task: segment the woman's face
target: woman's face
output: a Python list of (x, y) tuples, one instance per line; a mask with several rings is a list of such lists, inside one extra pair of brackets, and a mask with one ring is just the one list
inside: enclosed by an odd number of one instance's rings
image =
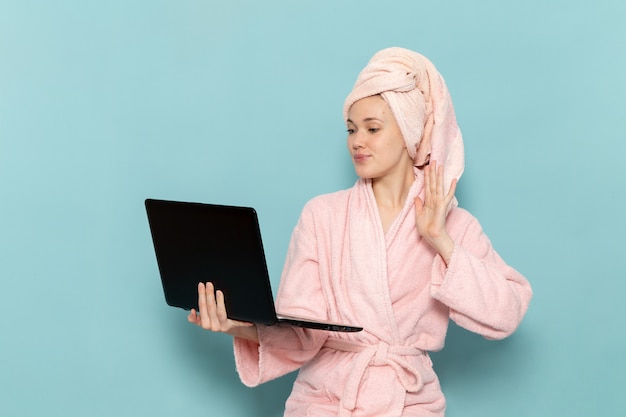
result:
[(379, 94), (356, 101), (349, 109), (347, 122), (348, 136), (348, 147), (357, 175), (362, 178), (379, 179), (396, 175), (402, 176), (406, 174), (406, 170), (412, 171), (412, 161), (408, 153), (402, 134), (390, 109)]

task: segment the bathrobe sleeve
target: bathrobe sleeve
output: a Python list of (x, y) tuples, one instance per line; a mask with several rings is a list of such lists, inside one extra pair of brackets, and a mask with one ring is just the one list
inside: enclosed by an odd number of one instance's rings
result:
[(447, 268), (441, 256), (435, 256), (432, 270), (431, 295), (450, 308), (450, 318), (463, 328), (479, 334), (488, 339), (502, 339), (513, 333), (520, 323), (528, 307), (532, 294), (530, 284), (518, 271), (507, 265), (495, 251), (477, 220), (465, 210), (456, 208), (450, 212), (447, 221), (447, 230), (455, 242), (455, 248)]
[[(256, 325), (260, 344), (238, 338), (234, 340), (235, 363), (242, 382), (248, 386), (255, 386), (294, 371), (313, 358), (319, 351), (327, 338), (327, 332), (296, 327), (288, 325), (278, 325), (272, 326)], [(277, 311), (283, 314), (321, 319), (326, 320), (327, 306), (320, 282), (320, 275), (318, 257), (319, 252), (314, 231), (313, 213), (306, 206), (292, 235), (276, 301)]]

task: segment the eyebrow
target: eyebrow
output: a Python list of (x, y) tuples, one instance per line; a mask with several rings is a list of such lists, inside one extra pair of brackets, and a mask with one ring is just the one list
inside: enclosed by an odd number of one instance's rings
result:
[[(363, 118), (363, 122), (377, 121), (383, 123), (385, 122), (381, 119), (374, 117), (368, 117), (364, 119)], [(351, 119), (347, 119), (347, 123), (351, 123), (354, 124), (354, 123)]]

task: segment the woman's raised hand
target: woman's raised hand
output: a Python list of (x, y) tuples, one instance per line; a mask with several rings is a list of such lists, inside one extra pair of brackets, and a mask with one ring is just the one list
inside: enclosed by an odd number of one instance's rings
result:
[(457, 181), (456, 179), (452, 180), (450, 188), (446, 194), (444, 188), (444, 171), (443, 167), (437, 168), (437, 161), (432, 161), (423, 169), (424, 175), (424, 200), (418, 197), (414, 199), (416, 218), (416, 223), (418, 232), (429, 244), (434, 249), (439, 253), (447, 265), (454, 249), (454, 242), (448, 234), (446, 230), (446, 219), (449, 207), (454, 197)]
[(199, 311), (192, 309), (188, 316), (188, 321), (210, 331), (226, 333), (236, 337), (244, 338), (258, 343), (258, 337), (256, 327), (253, 323), (238, 321), (230, 319), (227, 316), (223, 292), (219, 290), (215, 291), (213, 284), (209, 282), (207, 284), (199, 283), (198, 288), (198, 301)]

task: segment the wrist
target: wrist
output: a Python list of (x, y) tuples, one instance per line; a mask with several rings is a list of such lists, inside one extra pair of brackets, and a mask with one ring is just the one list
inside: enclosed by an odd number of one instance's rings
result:
[(256, 325), (254, 324), (247, 326), (239, 326), (234, 328), (229, 332), (232, 336), (254, 342), (258, 344), (259, 342), (258, 334)]
[(430, 242), (433, 248), (445, 262), (446, 266), (448, 265), (451, 259), (455, 246), (455, 242), (447, 235), (436, 241)]

